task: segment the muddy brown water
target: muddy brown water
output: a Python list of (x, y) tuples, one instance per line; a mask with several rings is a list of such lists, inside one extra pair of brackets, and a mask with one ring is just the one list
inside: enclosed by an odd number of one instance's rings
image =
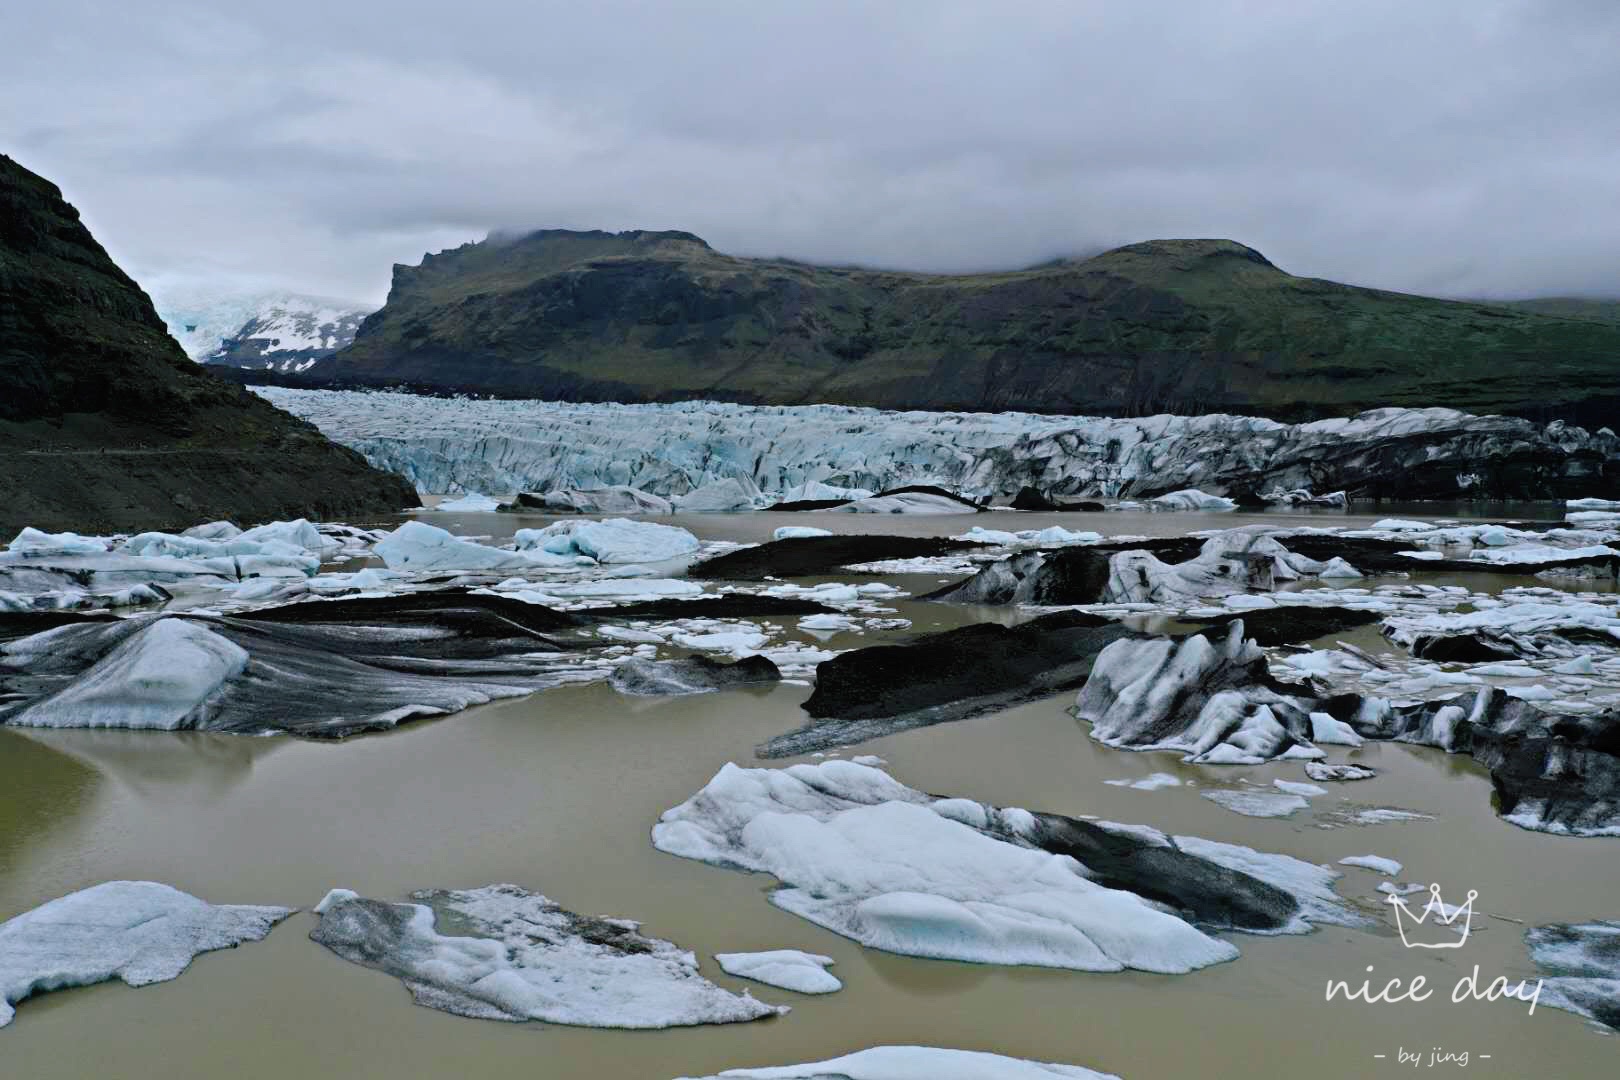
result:
[[(1441, 882), (1448, 896), (1479, 890), (1474, 933), (1461, 950), (1404, 949), (1374, 891), (1380, 875), (1347, 867), (1338, 889), (1377, 920), (1371, 929), (1328, 927), (1302, 937), (1233, 936), (1240, 958), (1187, 976), (1080, 973), (919, 960), (868, 950), (770, 906), (771, 878), (726, 871), (654, 852), (647, 834), (660, 812), (692, 795), (725, 761), (754, 765), (753, 746), (803, 722), (801, 685), (667, 700), (632, 700), (598, 684), (565, 687), (338, 745), (188, 733), (0, 731), (0, 919), (101, 880), (162, 880), (212, 901), (312, 906), (331, 886), (397, 899), (414, 889), (516, 882), (579, 912), (639, 918), (647, 931), (695, 950), (715, 982), (794, 1007), (786, 1017), (748, 1024), (639, 1033), (467, 1020), (415, 1006), (397, 980), (347, 963), (306, 939), (314, 916), (297, 913), (262, 942), (202, 956), (176, 981), (135, 990), (113, 983), (28, 999), (0, 1038), (0, 1077), (39, 1078), (525, 1077), (665, 1078), (823, 1058), (886, 1042), (954, 1046), (1089, 1066), (1128, 1078), (1400, 1075), (1399, 1052), (1469, 1054), (1470, 1076), (1614, 1077), (1620, 1044), (1567, 1013), (1513, 1002), (1452, 1004), (1452, 986), (1478, 964), (1481, 988), (1497, 976), (1534, 979), (1522, 942), (1523, 923), (1620, 917), (1620, 841), (1560, 838), (1522, 831), (1495, 818), (1487, 774), (1465, 758), (1389, 744), (1331, 755), (1377, 766), (1376, 780), (1335, 786), (1291, 819), (1246, 819), (1199, 796), (1210, 787), (1306, 778), (1296, 763), (1232, 769), (1185, 765), (1174, 755), (1124, 753), (1097, 746), (1067, 711), (1070, 695), (879, 740), (843, 752), (880, 754), (901, 781), (931, 792), (1148, 825), (1332, 864), (1345, 855), (1380, 854), (1407, 864), (1401, 880)], [(734, 979), (718, 971), (713, 952), (788, 947), (833, 955), (844, 991), (809, 998)], [(1327, 980), (1408, 980), (1420, 974), (1435, 993), (1421, 1005), (1324, 1001)], [(1433, 815), (1433, 820), (1324, 829), (1348, 803), (1399, 807)], [(968, 620), (953, 610), (903, 601), (896, 606), (922, 630)], [(981, 515), (974, 523), (1032, 528), (1092, 515)], [(1141, 792), (1103, 781), (1171, 772), (1185, 786)], [(719, 515), (696, 520), (700, 533), (750, 539)], [(1144, 515), (1146, 523), (1176, 517), (1176, 531), (1212, 526), (1208, 515)], [(913, 529), (919, 519), (846, 520), (851, 527)], [(771, 529), (781, 515), (740, 516)], [(961, 532), (935, 519), (922, 533)], [(895, 579), (915, 589), (933, 578)]]

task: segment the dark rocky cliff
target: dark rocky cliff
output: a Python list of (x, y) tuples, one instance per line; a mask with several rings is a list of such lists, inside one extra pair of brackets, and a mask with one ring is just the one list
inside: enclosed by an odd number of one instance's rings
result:
[(220, 517), (247, 524), (288, 517), (351, 518), (391, 512), (419, 501), (404, 479), (369, 467), (359, 455), (326, 439), (314, 428), (190, 361), (165, 329), (145, 292), (113, 263), (54, 185), (0, 154), (0, 530), (8, 534), (21, 525), (90, 531), (178, 527)]

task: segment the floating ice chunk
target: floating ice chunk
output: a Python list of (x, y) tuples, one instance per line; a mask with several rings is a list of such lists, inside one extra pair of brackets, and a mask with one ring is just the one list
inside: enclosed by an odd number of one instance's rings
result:
[(190, 527), (184, 530), (181, 535), (188, 538), (215, 540), (227, 540), (232, 539), (240, 535), (242, 530), (231, 522), (222, 520)]
[[(416, 572), (454, 570), (514, 570), (534, 567), (538, 560), (518, 552), (502, 550), (463, 539), (442, 528), (414, 520), (406, 522), (378, 542), (373, 549), (390, 569)], [(556, 562), (565, 561), (554, 556)]]
[(1305, 763), (1306, 774), (1310, 779), (1327, 782), (1342, 782), (1369, 779), (1377, 775), (1375, 770), (1369, 767), (1348, 763), (1340, 763), (1332, 764), (1314, 761)]
[(1509, 696), (1529, 701), (1543, 701), (1555, 699), (1559, 696), (1557, 692), (1543, 685), (1532, 685), (1530, 686), (1511, 686), (1506, 688), (1506, 692)]
[(856, 764), (871, 767), (881, 767), (887, 764), (886, 759), (875, 755), (858, 755), (850, 759)]
[[(1176, 974), (1235, 957), (1236, 950), (1128, 892), (1105, 888), (1088, 879), (1074, 860), (997, 839), (918, 802), (927, 799), (880, 771), (841, 760), (814, 766), (794, 766), (784, 770), (722, 768), (700, 794), (664, 814), (653, 830), (653, 846), (668, 853), (776, 876), (784, 885), (769, 897), (779, 907), (868, 946), (921, 957), (1109, 972), (1125, 967)], [(1005, 829), (1031, 828), (1032, 815), (996, 812)]]
[(1351, 579), (1363, 577), (1362, 573), (1342, 558), (1336, 556), (1328, 560), (1321, 570), (1317, 572), (1317, 576), (1324, 579)]
[(1308, 798), (1314, 796), (1327, 794), (1327, 790), (1316, 785), (1280, 779), (1273, 779), (1273, 786), (1283, 792)]
[(1470, 553), (1471, 560), (1488, 562), (1497, 565), (1569, 561), (1596, 558), (1613, 558), (1620, 556), (1620, 552), (1603, 545), (1592, 545), (1575, 548), (1563, 548), (1545, 545), (1525, 545), (1507, 548), (1476, 549)]
[(1490, 663), (1472, 666), (1468, 670), (1468, 674), (1474, 676), (1503, 677), (1536, 677), (1541, 674), (1537, 669), (1527, 664), (1514, 662)]
[(513, 536), (519, 552), (542, 551), (558, 556), (583, 556), (604, 564), (656, 563), (696, 552), (700, 545), (695, 535), (683, 528), (655, 523), (618, 518), (598, 521), (565, 520), (538, 530), (520, 529)]
[(468, 493), (457, 498), (440, 502), (433, 510), (441, 512), (492, 512), (498, 510), (502, 503), (500, 499), (479, 493)]
[[(400, 977), (421, 1005), (475, 1018), (521, 1021), (530, 1019), (581, 1026), (643, 1029), (752, 1020), (788, 1011), (722, 990), (698, 975), (696, 956), (666, 941), (643, 936), (634, 922), (577, 915), (562, 909), (543, 896), (508, 884), (463, 891), (428, 891), (412, 894), (417, 903), (399, 904), (329, 894), (312, 938), (345, 959)], [(437, 932), (440, 918), (453, 927), (448, 934)]]
[(1243, 788), (1245, 789), (1218, 789), (1201, 792), (1203, 797), (1244, 816), (1264, 818), (1286, 817), (1309, 806), (1308, 800), (1298, 795)]
[(844, 500), (855, 500), (869, 498), (874, 494), (873, 490), (861, 487), (844, 487), (816, 481), (812, 481), (785, 489), (780, 497), (783, 502)]
[(820, 1062), (767, 1068), (733, 1069), (700, 1080), (835, 1080), (1007, 1080), (1115, 1080), (1119, 1078), (1076, 1066), (1029, 1061), (983, 1052), (915, 1046), (880, 1046)]
[(330, 890), (312, 910), (317, 914), (324, 914), (333, 905), (344, 901), (361, 899), (357, 892), (344, 888), (335, 888)]
[(1196, 489), (1185, 489), (1153, 497), (1146, 502), (1150, 508), (1160, 510), (1227, 511), (1236, 509), (1237, 503), (1229, 498), (1209, 494)]
[(1443, 561), (1446, 557), (1444, 552), (1428, 550), (1400, 550), (1396, 555), (1419, 561)]
[(683, 513), (696, 512), (729, 512), (753, 510), (760, 500), (759, 488), (750, 480), (746, 481), (733, 477), (727, 477), (701, 487), (674, 500), (675, 508)]
[(683, 647), (703, 651), (723, 652), (741, 655), (763, 648), (769, 639), (767, 634), (754, 630), (733, 630), (707, 633), (688, 633), (678, 632), (672, 635), (671, 641)]
[[(7, 719), (9, 724), (34, 727), (100, 727), (174, 730), (192, 726), (209, 714), (213, 699), (227, 681), (242, 673), (248, 662), (248, 653), (235, 643), (191, 619), (165, 617), (146, 623), (64, 689)], [(7, 647), (26, 652), (26, 639)]]
[(1612, 920), (1580, 924), (1557, 924), (1535, 927), (1526, 932), (1525, 939), (1532, 960), (1548, 977), (1541, 982), (1540, 1003), (1580, 1015), (1620, 1033), (1620, 921)]
[(1111, 643), (1097, 656), (1089, 679), (1077, 696), (1076, 715), (1092, 724), (1092, 738), (1120, 749), (1179, 751), (1187, 761), (1220, 764), (1258, 764), (1298, 747), (1317, 757), (1322, 754), (1302, 736), (1306, 720), (1299, 701), (1271, 690), (1264, 680), (1265, 653), (1243, 637), (1243, 622), (1234, 620), (1222, 641), (1200, 633), (1181, 640), (1132, 638)]
[(825, 969), (834, 963), (831, 957), (794, 950), (775, 950), (761, 952), (716, 954), (715, 959), (724, 971), (734, 976), (805, 994), (822, 994), (834, 992), (842, 988), (842, 982)]
[(888, 495), (881, 495), (853, 501), (839, 506), (827, 508), (823, 512), (875, 514), (954, 514), (975, 513), (977, 508), (965, 501), (945, 495), (925, 492), (902, 492)]
[(1420, 883), (1407, 883), (1381, 882), (1376, 886), (1377, 891), (1392, 896), (1403, 896), (1424, 891), (1426, 886)]
[(52, 556), (105, 554), (109, 549), (109, 541), (103, 538), (82, 536), (73, 532), (47, 533), (33, 527), (24, 527), (8, 545), (8, 551), (21, 556)]
[(1312, 742), (1330, 745), (1362, 746), (1364, 740), (1351, 726), (1324, 712), (1310, 712), (1309, 717), (1312, 730)]
[(829, 636), (833, 633), (858, 629), (861, 624), (855, 619), (849, 616), (834, 614), (818, 614), (801, 617), (798, 622), (798, 627), (802, 630), (822, 636)]
[(1128, 778), (1103, 781), (1108, 785), (1148, 791), (1169, 787), (1180, 786), (1183, 782), (1173, 774), (1157, 772), (1144, 777), (1132, 779)]
[(1370, 525), (1369, 530), (1391, 532), (1426, 532), (1434, 530), (1438, 527), (1432, 523), (1403, 519), (1382, 519)]
[(1362, 855), (1345, 857), (1338, 860), (1339, 864), (1364, 868), (1393, 877), (1399, 874), (1403, 868), (1403, 864), (1395, 860), (1375, 855)]
[(1550, 668), (1553, 673), (1571, 675), (1592, 675), (1596, 673), (1596, 669), (1590, 654), (1584, 654)]
[(15, 1004), (35, 993), (98, 983), (118, 978), (133, 988), (170, 980), (181, 974), (197, 954), (262, 939), (275, 924), (293, 912), (290, 908), (210, 904), (166, 885), (147, 881), (111, 881), (61, 897), (0, 924), (0, 1028), (12, 1022)]
[(1055, 526), (1040, 530), (1007, 531), (990, 529), (975, 526), (953, 539), (1008, 547), (1019, 546), (1056, 546), (1097, 543), (1104, 539), (1100, 533), (1089, 531), (1073, 531)]
[(782, 526), (774, 530), (773, 535), (774, 540), (809, 538), (834, 535), (830, 530), (807, 526)]
[(1572, 499), (1566, 501), (1566, 508), (1573, 510), (1611, 510), (1620, 511), (1620, 501), (1589, 497), (1587, 498)]

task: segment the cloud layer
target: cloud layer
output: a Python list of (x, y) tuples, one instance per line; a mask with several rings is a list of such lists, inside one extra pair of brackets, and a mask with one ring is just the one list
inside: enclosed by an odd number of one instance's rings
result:
[(505, 226), (688, 228), (727, 251), (934, 270), (1006, 267), (1158, 236), (1226, 236), (1254, 245), (1291, 272), (1442, 295), (1620, 294), (1620, 6), (1605, 0), (1549, 4), (1482, 0), (1145, 4), (1086, 2), (619, 2), (281, 0), (271, 5), (57, 1), (17, 6), (0, 41), (0, 149), (59, 183), (119, 261), (154, 289), (204, 282), (272, 286), (380, 301), (392, 266)]

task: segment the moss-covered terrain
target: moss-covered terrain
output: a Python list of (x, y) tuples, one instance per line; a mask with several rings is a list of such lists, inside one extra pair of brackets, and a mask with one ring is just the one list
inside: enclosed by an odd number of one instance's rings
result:
[(364, 323), (352, 346), (291, 385), (404, 386), (425, 390), (578, 400), (663, 401), (698, 398), (778, 404), (822, 402), (900, 408), (1015, 410), (1116, 415), (1233, 411), (1293, 420), (1348, 414), (1375, 406), (1437, 406), (1593, 421), (1620, 405), (1620, 324), (1581, 313), (1433, 299), (1292, 276), (1244, 245), (1226, 240), (1157, 240), (1005, 274), (937, 275), (826, 267), (721, 254), (688, 232), (546, 232), (493, 238), (427, 257), (418, 267), (396, 266), (388, 304)]
[(292, 517), (353, 518), (418, 504), (415, 493), (402, 478), (371, 468), (357, 453), (330, 442), (315, 429), (189, 360), (161, 322), (145, 292), (113, 263), (54, 185), (0, 154), (0, 533), (25, 525), (91, 531), (179, 527), (221, 517), (245, 524)]

